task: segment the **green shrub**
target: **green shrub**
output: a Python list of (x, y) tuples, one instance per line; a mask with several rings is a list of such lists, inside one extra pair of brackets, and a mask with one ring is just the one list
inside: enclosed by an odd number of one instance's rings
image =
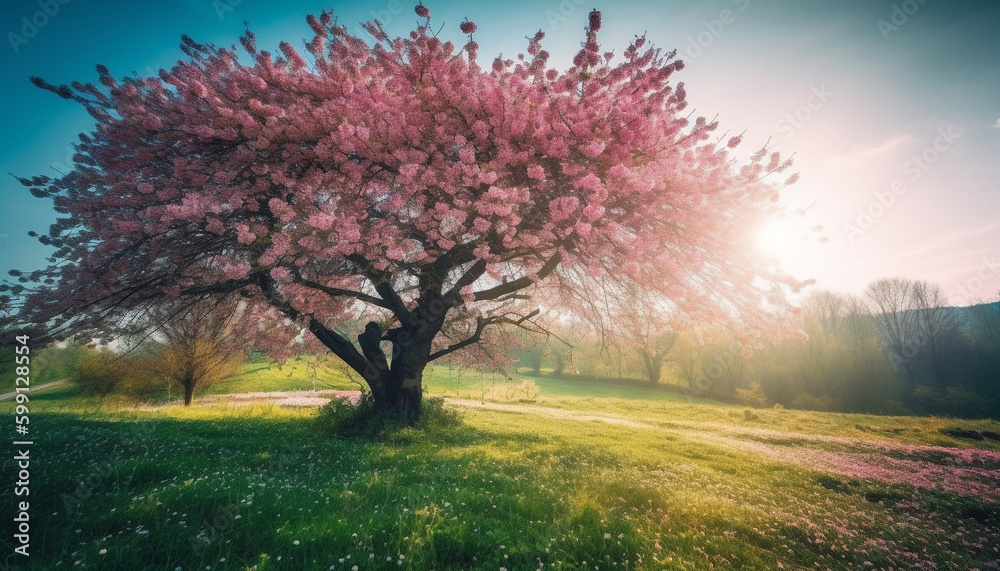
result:
[(319, 409), (317, 420), (317, 424), (321, 432), (330, 436), (380, 438), (407, 428), (414, 428), (429, 431), (452, 428), (461, 425), (461, 416), (457, 411), (444, 408), (444, 399), (436, 397), (422, 399), (421, 415), (415, 426), (410, 427), (401, 418), (376, 408), (374, 398), (371, 393), (365, 392), (356, 405), (346, 398), (335, 398)]
[(986, 398), (979, 394), (967, 390), (961, 387), (949, 387), (944, 391), (926, 386), (919, 386), (913, 392), (913, 399), (922, 412), (965, 418), (1000, 418), (1000, 411), (995, 400)]
[(421, 416), (417, 424), (418, 428), (429, 430), (444, 429), (456, 427), (462, 424), (461, 414), (456, 409), (448, 409), (444, 407), (444, 399), (439, 397), (430, 397), (422, 399), (422, 409)]
[(745, 404), (758, 408), (762, 408), (768, 406), (768, 399), (760, 384), (754, 381), (748, 389), (736, 388), (736, 398)]
[(147, 355), (131, 357), (126, 361), (129, 369), (121, 382), (115, 391), (130, 401), (145, 402), (154, 402), (161, 399), (165, 396), (167, 385), (161, 374), (162, 362), (155, 355)]
[(126, 381), (129, 370), (128, 364), (112, 352), (94, 349), (90, 349), (77, 361), (75, 372), (72, 379), (80, 388), (84, 394), (95, 396), (107, 396), (113, 392)]
[(68, 342), (62, 347), (55, 345), (40, 349), (32, 359), (33, 372), (32, 381), (40, 384), (74, 377), (75, 371), (81, 359), (95, 352), (95, 349), (72, 342)]
[(105, 397), (113, 395), (120, 397), (126, 401), (139, 402), (155, 401), (164, 393), (165, 383), (158, 377), (157, 370), (158, 362), (151, 356), (120, 355), (112, 351), (84, 348), (84, 353), (76, 362), (71, 379), (87, 395)]
[(366, 418), (374, 414), (374, 400), (370, 393), (363, 393), (357, 405), (353, 404), (348, 398), (344, 397), (333, 398), (319, 409), (316, 421), (321, 432), (331, 436), (354, 436), (364, 427)]
[(1000, 412), (997, 408), (996, 401), (960, 387), (948, 387), (940, 402), (943, 410), (946, 414), (968, 418), (1000, 417)]
[(936, 408), (942, 392), (929, 386), (922, 385), (915, 388), (912, 393), (912, 398), (922, 411), (929, 412)]

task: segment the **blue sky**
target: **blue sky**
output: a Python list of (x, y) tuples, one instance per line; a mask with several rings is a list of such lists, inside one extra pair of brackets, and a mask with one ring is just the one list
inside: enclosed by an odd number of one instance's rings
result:
[[(995, 297), (1000, 289), (1000, 26), (1000, 2), (963, 0), (739, 0), (638, 2), (595, 0), (516, 0), (478, 4), (428, 1), (436, 27), (445, 23), (444, 37), (461, 40), (458, 24), (466, 17), (479, 24), (480, 57), (522, 52), (528, 36), (542, 28), (555, 65), (565, 67), (579, 46), (588, 11), (594, 6), (604, 12), (603, 46), (621, 52), (634, 35), (644, 33), (658, 47), (675, 49), (688, 65), (680, 75), (697, 115), (719, 116), (724, 131), (744, 132), (747, 150), (768, 140), (785, 154), (794, 153), (801, 180), (787, 190), (784, 200), (789, 210), (806, 209), (806, 214), (777, 221), (760, 242), (799, 278), (816, 278), (819, 288), (857, 293), (878, 277), (901, 276), (938, 282), (956, 305)], [(69, 144), (93, 124), (79, 106), (32, 87), (27, 78), (36, 74), (55, 84), (96, 80), (95, 63), (107, 65), (113, 73), (149, 75), (183, 57), (178, 47), (180, 34), (220, 45), (235, 44), (247, 21), (266, 50), (284, 39), (298, 45), (310, 34), (304, 15), (332, 7), (341, 21), (360, 33), (360, 22), (379, 16), (392, 34), (403, 34), (417, 21), (410, 3), (376, 0), (362, 2), (233, 0), (182, 0), (153, 3), (81, 0), (7, 0), (0, 9), (0, 25), (7, 41), (0, 49), (4, 89), (0, 93), (5, 135), (0, 141), (2, 172), (25, 176), (51, 173), (70, 164)], [(0, 181), (0, 270), (40, 267), (49, 251), (27, 236), (28, 230), (44, 231), (55, 218), (48, 202), (34, 198), (9, 176)]]

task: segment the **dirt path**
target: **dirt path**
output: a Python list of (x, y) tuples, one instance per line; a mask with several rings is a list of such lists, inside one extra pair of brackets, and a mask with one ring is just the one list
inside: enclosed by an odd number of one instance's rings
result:
[[(30, 387), (30, 391), (27, 391), (28, 393), (37, 391), (46, 388), (58, 385), (63, 383), (68, 379), (59, 380), (39, 385), (35, 385)], [(10, 399), (16, 397), (17, 391), (12, 392), (0, 394), (0, 401)]]
[(594, 414), (570, 410), (532, 405), (495, 403), (445, 397), (445, 403), (450, 405), (468, 408), (476, 408), (509, 412), (516, 412), (538, 414), (554, 418), (582, 421), (594, 421), (631, 427), (652, 429), (657, 427), (650, 424), (640, 422), (616, 415)]

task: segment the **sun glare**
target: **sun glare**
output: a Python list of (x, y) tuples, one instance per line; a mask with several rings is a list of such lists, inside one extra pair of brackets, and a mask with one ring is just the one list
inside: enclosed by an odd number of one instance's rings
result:
[(785, 260), (795, 251), (797, 246), (801, 247), (806, 235), (794, 220), (784, 219), (770, 222), (761, 229), (756, 240), (756, 245), (765, 255)]

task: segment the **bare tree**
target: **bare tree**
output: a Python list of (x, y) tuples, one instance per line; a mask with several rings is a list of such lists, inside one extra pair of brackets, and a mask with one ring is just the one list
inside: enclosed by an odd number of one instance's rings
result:
[(196, 388), (205, 388), (211, 384), (235, 374), (243, 360), (244, 344), (239, 342), (239, 333), (233, 330), (242, 313), (242, 306), (231, 300), (205, 300), (191, 304), (159, 306), (149, 311), (150, 326), (154, 328), (146, 342), (152, 352), (152, 366), (159, 377), (169, 382), (180, 384), (184, 391), (184, 406), (190, 406)]
[(840, 355), (841, 370), (839, 383), (843, 386), (843, 395), (852, 410), (865, 411), (880, 410), (897, 390), (893, 381), (889, 364), (879, 346), (877, 321), (872, 318), (868, 307), (864, 299), (853, 295), (845, 296), (845, 303), (840, 337), (845, 350)]
[(843, 328), (845, 318), (849, 310), (850, 300), (845, 296), (829, 291), (816, 291), (809, 296), (803, 305), (807, 318), (811, 319), (823, 334), (827, 336), (838, 336)]
[(958, 321), (956, 312), (948, 304), (948, 300), (940, 286), (923, 281), (912, 283), (912, 294), (922, 347), (922, 353), (926, 355), (930, 362), (934, 377), (940, 387), (946, 389), (947, 379), (945, 363), (947, 344), (954, 339), (957, 332)]
[(914, 299), (914, 282), (903, 278), (883, 278), (872, 283), (866, 288), (865, 293), (870, 311), (876, 325), (880, 339), (890, 354), (890, 359), (896, 367), (901, 367), (906, 372), (911, 388), (916, 385), (916, 370), (921, 350), (920, 327)]

